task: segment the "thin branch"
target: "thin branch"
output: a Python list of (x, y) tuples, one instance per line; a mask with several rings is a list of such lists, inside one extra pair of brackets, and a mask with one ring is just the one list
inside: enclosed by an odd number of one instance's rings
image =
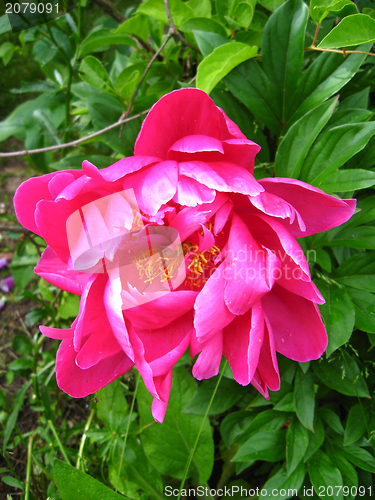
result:
[(167, 16), (170, 28), (171, 31), (172, 29), (172, 34), (176, 35), (181, 41), (183, 44), (189, 47), (196, 52), (200, 54), (200, 51), (186, 40), (182, 34), (180, 33), (176, 27), (172, 18), (168, 0), (164, 0), (164, 3)]
[[(109, 0), (91, 0), (92, 3), (98, 6), (101, 10), (120, 24), (126, 21), (127, 19), (124, 15), (113, 6)], [(132, 34), (129, 35), (142, 47), (154, 54), (154, 52), (150, 45), (137, 36)]]
[(315, 46), (316, 41), (320, 27), (320, 23), (318, 23), (315, 33), (314, 38), (312, 44), (312, 46)]
[(345, 58), (347, 54), (351, 54), (349, 53), (358, 54), (363, 54), (375, 57), (375, 53), (354, 50), (338, 49), (333, 49), (319, 48), (312, 45), (312, 46), (306, 48), (305, 50), (314, 50), (324, 52), (329, 52), (342, 54)]
[[(164, 48), (173, 35), (173, 32), (170, 30), (167, 35), (167, 36), (161, 45), (159, 49), (155, 52), (153, 56), (147, 65), (143, 74), (133, 94), (128, 107), (127, 111), (123, 112), (121, 119), (127, 118), (130, 112), (139, 92), (148, 72), (152, 65)], [(123, 125), (120, 130), (119, 137), (121, 137), (123, 129)]]
[(27, 155), (42, 153), (49, 151), (54, 151), (71, 147), (74, 147), (108, 131), (118, 127), (123, 124), (134, 120), (149, 112), (149, 109), (130, 117), (124, 119), (120, 119), (116, 122), (96, 132), (90, 134), (83, 138), (77, 139), (77, 140), (62, 144), (48, 147), (30, 150), (25, 150), (12, 152), (0, 153), (0, 157), (11, 157)]

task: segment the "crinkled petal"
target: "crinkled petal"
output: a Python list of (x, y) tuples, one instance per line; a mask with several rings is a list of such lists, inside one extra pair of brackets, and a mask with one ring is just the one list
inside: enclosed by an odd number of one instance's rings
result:
[(230, 139), (222, 142), (224, 150), (224, 156), (223, 160), (227, 162), (232, 163), (245, 168), (250, 172), (253, 173), (254, 167), (254, 159), (257, 153), (260, 151), (261, 147), (257, 144), (247, 139)]
[(101, 361), (90, 368), (83, 370), (76, 363), (76, 353), (74, 349), (72, 340), (63, 340), (58, 350), (56, 358), (56, 377), (59, 388), (74, 398), (81, 398), (96, 392), (116, 379), (128, 371), (133, 365), (132, 361), (121, 351), (112, 356)]
[(221, 140), (236, 139), (247, 139), (245, 135), (241, 131), (239, 127), (226, 115), (222, 108), (218, 107), (217, 108), (219, 112), (221, 129)]
[(205, 135), (188, 135), (190, 136), (185, 136), (175, 142), (170, 148), (168, 152), (168, 159), (180, 161), (184, 154), (191, 154), (205, 152), (215, 152), (219, 153), (224, 154), (224, 151), (221, 140)]
[(195, 331), (192, 334), (190, 346), (190, 354), (192, 358), (199, 353), (200, 353), (193, 367), (192, 373), (195, 378), (199, 380), (208, 379), (219, 374), (220, 365), (223, 351), (223, 331), (221, 330), (205, 342), (201, 342), (197, 339)]
[(237, 316), (224, 330), (224, 355), (228, 361), (233, 373), (235, 380), (242, 385), (248, 385), (253, 378), (256, 371), (263, 342), (264, 330), (264, 321), (262, 307), (259, 300), (247, 313), (241, 316)]
[(217, 162), (188, 161), (179, 163), (179, 168), (180, 174), (190, 177), (212, 189), (215, 189), (222, 192), (234, 192), (254, 196), (263, 191), (262, 187), (248, 171), (244, 168), (228, 162)]
[(180, 139), (186, 136), (202, 134), (208, 136), (219, 139), (221, 138), (220, 121), (220, 117), (218, 109), (212, 99), (204, 92), (198, 89), (191, 88), (176, 90), (162, 97), (151, 109), (146, 118), (143, 122), (142, 127), (135, 144), (135, 155), (141, 155), (156, 156), (162, 159), (167, 159), (167, 154), (170, 147)]
[(119, 344), (113, 334), (108, 322), (101, 327), (94, 331), (88, 337), (78, 353), (76, 359), (77, 366), (83, 369), (88, 369), (102, 361), (113, 356), (122, 350)]
[(303, 362), (318, 359), (326, 349), (328, 340), (327, 336), (318, 308), (315, 304), (304, 298), (290, 292), (275, 284), (271, 292), (266, 295), (262, 298), (262, 303), (265, 315), (266, 315), (271, 326), (275, 342), (275, 347), (276, 351), (293, 360)]
[(152, 405), (152, 414), (156, 422), (163, 423), (168, 403), (170, 392), (172, 380), (172, 369), (167, 374), (159, 377), (155, 377), (155, 385), (157, 389), (161, 399), (154, 398)]
[(283, 199), (295, 208), (301, 216), (306, 226), (306, 231), (301, 231), (296, 220), (291, 226), (285, 221), (280, 222), (288, 228), (293, 237), (303, 237), (327, 230), (342, 224), (351, 218), (354, 212), (356, 205), (356, 200), (351, 199), (341, 200), (333, 196), (328, 195), (321, 190), (308, 184), (298, 180), (285, 178), (267, 178), (259, 181), (266, 191)]
[(204, 185), (191, 178), (187, 177), (181, 174), (178, 179), (177, 185), (177, 189), (176, 193), (173, 198), (173, 201), (183, 206), (192, 207), (206, 203), (211, 203), (215, 198), (216, 193), (215, 190), (211, 189)]
[(155, 215), (162, 205), (166, 203), (172, 199), (176, 192), (178, 175), (177, 163), (174, 161), (165, 161), (143, 169), (140, 171), (125, 177), (123, 185), (124, 189), (134, 189), (135, 195), (139, 208), (144, 212), (150, 215)]

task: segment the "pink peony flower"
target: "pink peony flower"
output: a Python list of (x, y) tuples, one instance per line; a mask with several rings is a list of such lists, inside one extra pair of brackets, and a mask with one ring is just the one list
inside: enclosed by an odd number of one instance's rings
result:
[(348, 220), (355, 210), (355, 200), (340, 200), (300, 181), (278, 178), (255, 180), (253, 176), (254, 157), (261, 148), (244, 136), (239, 129), (205, 93), (197, 89), (183, 89), (168, 94), (155, 104), (145, 120), (135, 145), (135, 154), (101, 170), (87, 161), (83, 161), (82, 170), (61, 171), (30, 179), (19, 187), (14, 200), (17, 217), (24, 226), (43, 237), (48, 245), (35, 270), (37, 274), (58, 287), (81, 296), (79, 315), (68, 330), (40, 326), (43, 335), (62, 340), (57, 356), (56, 369), (58, 386), (73, 397), (82, 397), (95, 392), (127, 371), (135, 364), (154, 399), (152, 409), (155, 420), (162, 423), (168, 402), (173, 367), (189, 346), (192, 357), (199, 354), (192, 371), (196, 378), (203, 379), (217, 375), (222, 355), (228, 359), (235, 379), (242, 385), (252, 384), (267, 398), (269, 389), (277, 390), (280, 384), (276, 351), (299, 362), (319, 358), (326, 348), (327, 337), (317, 305), (325, 302), (312, 281), (305, 256), (295, 239), (332, 228)]

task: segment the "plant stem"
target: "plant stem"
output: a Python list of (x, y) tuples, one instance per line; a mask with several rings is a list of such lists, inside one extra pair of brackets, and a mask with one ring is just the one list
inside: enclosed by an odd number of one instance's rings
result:
[(38, 401), (40, 398), (40, 396), (38, 383), (36, 371), (37, 369), (38, 358), (39, 350), (43, 343), (46, 337), (42, 335), (41, 335), (39, 339), (36, 343), (34, 348), (33, 361), (32, 368), (33, 386), (34, 394)]
[(29, 500), (30, 496), (30, 484), (31, 478), (32, 458), (32, 447), (34, 436), (35, 435), (29, 436), (28, 445), (27, 461), (26, 476), (25, 500)]
[(316, 41), (318, 34), (320, 26), (320, 23), (318, 23), (315, 33), (314, 38), (312, 44), (312, 46), (315, 46)]
[(57, 442), (61, 452), (66, 462), (70, 465), (71, 465), (71, 463), (67, 455), (63, 445), (52, 422), (51, 420), (48, 420), (48, 423), (52, 431)]
[(89, 417), (84, 428), (79, 448), (77, 460), (76, 464), (76, 468), (79, 469), (81, 464), (85, 442), (87, 437), (86, 433), (90, 427), (95, 411), (95, 409), (92, 409), (90, 413)]
[(176, 500), (181, 500), (181, 495), (190, 467), (195, 451), (197, 446), (207, 417), (218, 388), (223, 375), (225, 369), (227, 365), (227, 360), (226, 360), (221, 371), (215, 387), (213, 392), (205, 414), (203, 418), (202, 423), (197, 436), (196, 440), (192, 449), (187, 463), (185, 469), (182, 481), (180, 486), (178, 499)]
[(120, 474), (122, 467), (123, 459), (127, 440), (130, 427), (132, 412), (133, 412), (136, 396), (138, 390), (139, 380), (139, 374), (137, 371), (136, 376), (136, 382), (131, 405), (130, 412), (129, 411), (127, 426), (125, 434), (123, 447), (122, 449), (119, 467), (118, 472), (116, 488), (115, 489), (115, 490), (117, 494), (119, 483)]
[(363, 54), (375, 57), (375, 53), (353, 50), (333, 49), (319, 48), (312, 45), (311, 46), (306, 48), (305, 50), (312, 50), (324, 52), (329, 52), (342, 54), (345, 57), (346, 54), (351, 54), (349, 53), (356, 54)]

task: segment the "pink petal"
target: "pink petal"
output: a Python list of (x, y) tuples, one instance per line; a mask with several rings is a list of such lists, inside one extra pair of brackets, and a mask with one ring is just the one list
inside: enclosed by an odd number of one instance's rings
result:
[(224, 287), (225, 283), (224, 274), (224, 262), (216, 270), (208, 280), (199, 294), (196, 300), (194, 308), (195, 312), (194, 326), (195, 326), (197, 338), (202, 342), (207, 340), (228, 325), (235, 317), (228, 309), (224, 301)]
[(130, 341), (128, 331), (126, 327), (122, 309), (121, 286), (121, 281), (117, 270), (114, 270), (110, 275), (105, 287), (103, 301), (109, 323), (110, 324), (114, 335), (122, 349), (133, 362), (134, 360), (134, 353)]
[(201, 134), (215, 138), (220, 139), (221, 137), (219, 112), (211, 98), (204, 92), (198, 89), (189, 88), (177, 90), (170, 93), (161, 98), (151, 109), (143, 123), (142, 127), (135, 144), (135, 155), (141, 155), (156, 156), (162, 159), (167, 159), (167, 154), (170, 147), (180, 139), (186, 136)]
[(238, 215), (233, 214), (232, 224), (229, 235), (224, 275), (225, 281), (224, 301), (229, 310), (236, 315), (243, 314), (259, 300), (261, 296), (268, 292), (272, 286), (273, 281), (269, 282), (267, 270), (266, 251), (259, 246), (252, 236), (246, 225)]
[(55, 199), (61, 192), (63, 190), (70, 184), (75, 181), (75, 176), (68, 172), (57, 172), (55, 176), (51, 178), (48, 184), (48, 188), (53, 199)]
[(254, 167), (254, 159), (257, 153), (260, 151), (261, 147), (255, 143), (246, 139), (228, 139), (230, 140), (223, 141), (222, 144), (224, 148), (224, 156), (223, 161), (229, 162), (245, 168), (251, 172), (249, 173), (253, 173)]
[[(224, 150), (221, 141), (212, 137), (205, 135), (189, 135), (183, 137), (175, 142), (170, 148), (168, 152), (168, 159), (172, 160), (181, 161), (185, 154), (190, 154), (206, 152), (215, 152), (219, 153), (224, 154)], [(184, 156), (187, 158), (189, 156)]]
[(229, 200), (221, 206), (216, 213), (215, 217), (214, 228), (214, 234), (217, 235), (222, 231), (229, 218), (230, 215), (233, 209), (233, 201)]
[(139, 172), (133, 174), (126, 177), (123, 184), (124, 189), (134, 189), (135, 196), (140, 209), (144, 212), (150, 215), (155, 215), (162, 205), (172, 199), (176, 192), (178, 175), (177, 163), (173, 161), (165, 161), (143, 169)]
[(258, 370), (257, 370), (254, 375), (253, 379), (251, 380), (251, 384), (259, 391), (262, 396), (269, 400), (269, 395), (268, 391), (267, 386), (263, 380)]
[(302, 273), (300, 269), (296, 268), (293, 271), (286, 266), (284, 268), (280, 267), (281, 271), (281, 276), (276, 278), (278, 284), (287, 290), (318, 304), (324, 304), (325, 302), (324, 298), (319, 291), (315, 284), (311, 281), (305, 281), (301, 279)]
[(302, 218), (298, 212), (294, 208), (294, 207), (281, 198), (277, 196), (267, 192), (263, 192), (258, 195), (254, 197), (248, 197), (253, 206), (267, 215), (283, 219), (289, 218), (291, 225), (297, 217), (298, 226), (303, 233), (306, 229), (306, 226)]
[(299, 245), (289, 232), (280, 222), (275, 220), (268, 216), (260, 215), (255, 215), (241, 214), (241, 218), (245, 221), (248, 227), (251, 228), (251, 233), (256, 240), (274, 253), (281, 262), (283, 268), (289, 269), (299, 277), (305, 281), (311, 281), (309, 268), (304, 253)]
[(271, 292), (266, 295), (262, 298), (262, 303), (264, 312), (268, 319), (271, 326), (275, 342), (276, 351), (293, 360), (303, 362), (319, 358), (323, 353), (327, 346), (327, 336), (318, 308), (315, 304), (304, 298), (290, 292), (275, 284)]
[(62, 340), (73, 339), (74, 332), (76, 325), (77, 321), (77, 317), (71, 326), (71, 328), (67, 329), (63, 329), (53, 328), (41, 325), (39, 328), (42, 334), (49, 338)]
[(167, 374), (159, 377), (155, 377), (155, 385), (160, 395), (160, 401), (158, 398), (154, 398), (152, 405), (152, 414), (156, 422), (163, 423), (168, 403), (170, 392), (172, 380), (172, 369)]
[(128, 318), (136, 329), (156, 329), (164, 327), (181, 316), (185, 315), (188, 311), (192, 310), (198, 293), (193, 291), (173, 291), (151, 301), (124, 311), (124, 315)]
[(201, 342), (197, 339), (195, 331), (192, 334), (190, 346), (190, 354), (192, 358), (200, 352), (200, 353), (193, 367), (192, 373), (195, 378), (199, 380), (208, 379), (218, 374), (219, 372), (223, 349), (223, 331), (221, 330), (205, 342)]
[[(37, 203), (41, 200), (45, 200), (52, 201), (53, 199), (48, 188), (48, 185), (51, 179), (57, 175), (61, 175), (62, 172), (54, 172), (40, 177), (33, 177), (21, 184), (16, 191), (14, 198), (15, 211), (19, 221), (23, 226), (37, 234), (40, 234), (34, 218), (34, 214)], [(82, 172), (78, 171), (71, 171), (70, 173), (76, 178), (82, 175)]]
[(253, 378), (258, 365), (259, 358), (263, 342), (264, 330), (264, 321), (262, 307), (259, 300), (254, 307), (245, 314), (241, 316), (237, 316), (231, 324), (224, 329), (224, 355), (228, 361), (233, 373), (235, 380), (242, 385), (248, 385)]
[(205, 203), (211, 203), (215, 198), (215, 190), (211, 189), (200, 183), (191, 178), (180, 175), (178, 179), (177, 186), (177, 190), (172, 200), (181, 205), (191, 207)]
[(303, 219), (306, 225), (306, 231), (302, 233), (296, 221), (291, 226), (282, 220), (281, 223), (286, 226), (294, 237), (308, 236), (323, 231), (330, 229), (344, 223), (353, 215), (356, 205), (356, 200), (341, 200), (333, 196), (329, 196), (321, 190), (303, 182), (297, 180), (284, 178), (269, 178), (258, 181), (265, 188), (267, 192), (276, 195), (292, 205), (299, 213)]
[(91, 335), (89, 335), (86, 341), (81, 348), (76, 358), (76, 362), (77, 366), (83, 369), (88, 369), (102, 361), (113, 356), (119, 352), (123, 352), (119, 344), (115, 338), (110, 327), (109, 322), (107, 325), (103, 325), (106, 329), (102, 328), (93, 331)]
[(264, 338), (258, 364), (258, 371), (262, 379), (270, 390), (275, 391), (280, 390), (280, 379), (275, 347), (273, 335), (270, 324), (266, 317), (265, 320)]
[(59, 388), (74, 398), (81, 398), (96, 392), (103, 387), (107, 385), (128, 371), (133, 365), (130, 359), (121, 351), (112, 356), (101, 361), (90, 368), (83, 370), (76, 364), (76, 353), (71, 340), (63, 340), (57, 353), (56, 360), (56, 377)]
[(127, 175), (131, 173), (136, 172), (145, 167), (150, 166), (155, 163), (161, 162), (159, 157), (147, 156), (138, 155), (138, 156), (127, 157), (120, 160), (108, 167), (99, 171), (102, 177), (105, 181), (112, 182), (116, 181)]
[(222, 192), (234, 192), (254, 196), (263, 191), (263, 189), (253, 176), (244, 168), (228, 162), (219, 161), (213, 162), (189, 161), (179, 163), (179, 170), (180, 174), (190, 177), (212, 189), (215, 189)]
[(221, 140), (236, 139), (245, 139), (247, 140), (246, 136), (242, 133), (240, 129), (226, 114), (219, 106), (217, 108), (219, 112), (221, 129)]
[(81, 273), (68, 267), (68, 265), (59, 258), (51, 247), (47, 247), (43, 253), (37, 265), (34, 269), (35, 273), (50, 283), (65, 291), (79, 295), (81, 295), (83, 288), (91, 276), (89, 273)]

